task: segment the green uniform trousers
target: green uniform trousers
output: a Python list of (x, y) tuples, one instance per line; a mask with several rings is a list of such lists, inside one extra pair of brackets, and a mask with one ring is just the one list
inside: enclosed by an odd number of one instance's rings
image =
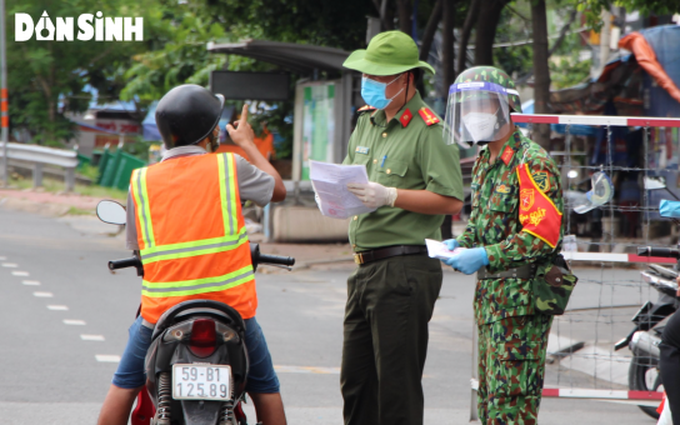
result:
[(540, 314), (505, 318), (495, 322), (478, 326), (479, 370), (478, 407), (480, 422), (485, 425), (536, 425), (544, 378), (547, 343), (553, 316)]
[(428, 324), (442, 284), (441, 261), (422, 255), (406, 255), (393, 257), (359, 266), (348, 279), (348, 295), (344, 323), (344, 336), (341, 372), (341, 390), (344, 400), (344, 424), (349, 425), (418, 425), (423, 423), (424, 404), (421, 380), (428, 346)]

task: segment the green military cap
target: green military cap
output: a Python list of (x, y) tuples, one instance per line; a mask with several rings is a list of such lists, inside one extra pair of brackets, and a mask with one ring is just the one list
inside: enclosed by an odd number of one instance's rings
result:
[(418, 48), (414, 40), (403, 32), (395, 30), (383, 32), (375, 36), (369, 43), (367, 49), (360, 49), (353, 52), (343, 63), (344, 67), (370, 75), (383, 76), (399, 74), (415, 68), (421, 68), (434, 74), (434, 69), (428, 63), (419, 60)]

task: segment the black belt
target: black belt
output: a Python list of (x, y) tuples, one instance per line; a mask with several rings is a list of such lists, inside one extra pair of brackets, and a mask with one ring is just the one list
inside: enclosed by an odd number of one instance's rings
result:
[(535, 273), (535, 269), (534, 265), (526, 265), (493, 274), (489, 273), (485, 267), (478, 270), (477, 277), (479, 280), (486, 279), (510, 278), (527, 279), (532, 279)]
[(359, 252), (354, 254), (354, 260), (356, 264), (360, 265), (379, 260), (391, 257), (405, 255), (410, 255), (423, 254), (427, 253), (427, 249), (425, 246), (417, 245), (397, 245), (399, 246), (394, 246)]

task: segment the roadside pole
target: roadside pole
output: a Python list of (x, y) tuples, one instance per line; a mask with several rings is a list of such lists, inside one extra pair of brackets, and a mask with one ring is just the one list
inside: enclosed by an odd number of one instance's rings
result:
[(9, 176), (8, 169), (8, 129), (9, 125), (8, 108), (7, 74), (6, 55), (6, 30), (5, 7), (5, 0), (0, 0), (0, 23), (1, 27), (0, 34), (0, 56), (1, 64), (0, 99), (1, 138), (3, 145), (3, 171), (4, 187), (8, 187), (8, 180)]

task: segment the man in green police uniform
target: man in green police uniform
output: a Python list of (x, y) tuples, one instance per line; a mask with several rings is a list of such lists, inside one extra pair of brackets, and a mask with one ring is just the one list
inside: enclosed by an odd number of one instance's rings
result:
[[(451, 142), (487, 145), (480, 152), (473, 169), (472, 196), (472, 211), (465, 232), (456, 239), (446, 241), (449, 249), (466, 248), (445, 263), (466, 274), (478, 273), (474, 304), (479, 339), (478, 388), (478, 406), (481, 423), (487, 425), (535, 425), (542, 392), (547, 341), (553, 314), (561, 314), (575, 282), (559, 254), (562, 234), (563, 201), (559, 170), (545, 150), (521, 134), (511, 121), (510, 111), (521, 112), (520, 98), (511, 79), (501, 70), (487, 66), (471, 68), (461, 73), (450, 89), (446, 120)], [(555, 304), (558, 299), (565, 302), (559, 306)]]
[(421, 382), (428, 344), (428, 325), (442, 282), (442, 271), (439, 261), (427, 257), (424, 238), (439, 239), (443, 214), (457, 214), (462, 207), (463, 192), (457, 147), (445, 145), (439, 118), (425, 105), (415, 87), (415, 74), (422, 69), (434, 73), (430, 65), (418, 60), (418, 47), (409, 36), (399, 31), (390, 31), (376, 35), (365, 50), (355, 51), (344, 63), (345, 67), (362, 72), (362, 96), (369, 106), (360, 117), (350, 139), (345, 164), (361, 164), (366, 166), (370, 183), (348, 185), (350, 190), (375, 212), (354, 216), (350, 223), (349, 234), (358, 267), (348, 279), (348, 297), (344, 322), (344, 337), (341, 379), (345, 425), (377, 425), (422, 424), (424, 403)]

